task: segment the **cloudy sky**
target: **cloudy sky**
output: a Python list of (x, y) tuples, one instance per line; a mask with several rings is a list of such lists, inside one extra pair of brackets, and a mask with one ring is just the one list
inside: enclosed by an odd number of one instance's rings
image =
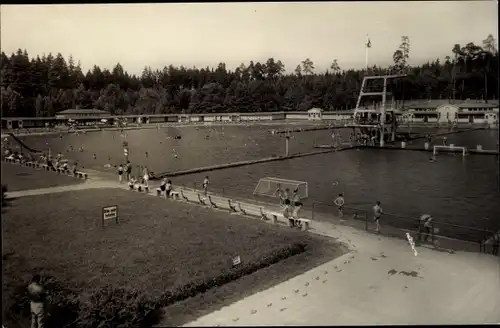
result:
[(342, 69), (363, 67), (365, 62), (365, 42), (367, 32), (373, 44), (368, 57), (371, 64), (386, 65), (391, 62), (392, 54), (399, 44), (401, 35), (409, 35), (411, 42), (411, 61), (415, 64), (449, 55), (455, 42), (463, 45), (471, 41), (479, 44), (490, 34), (498, 37), (497, 1), (419, 2), (396, 1), (390, 2), (251, 3), (153, 4), (93, 5), (45, 5), (1, 6), (1, 49), (7, 53), (15, 52), (18, 48), (27, 49), (30, 55), (61, 52), (66, 57), (72, 54), (76, 60), (80, 60), (84, 71), (96, 64), (110, 69), (119, 61), (130, 73), (140, 73), (143, 67), (161, 68), (168, 64), (203, 67), (208, 65), (213, 66), (222, 61), (231, 69), (243, 62), (264, 61), (270, 57), (282, 60), (289, 71), (293, 70), (298, 63), (308, 57), (314, 62), (317, 70), (325, 70), (336, 57)]

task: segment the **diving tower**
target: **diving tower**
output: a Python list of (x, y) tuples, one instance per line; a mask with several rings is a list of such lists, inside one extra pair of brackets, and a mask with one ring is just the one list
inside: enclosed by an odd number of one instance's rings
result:
[[(374, 136), (380, 140), (380, 146), (383, 147), (387, 136), (390, 137), (390, 141), (395, 142), (397, 126), (397, 119), (396, 117), (397, 111), (392, 104), (387, 105), (387, 98), (392, 97), (392, 93), (387, 92), (387, 83), (389, 79), (395, 79), (405, 77), (405, 73), (398, 75), (391, 75), (369, 76), (364, 77), (354, 113), (352, 122), (345, 125), (352, 128), (355, 135), (359, 133)], [(362, 106), (362, 99), (367, 97), (379, 99), (380, 104), (371, 106)], [(383, 90), (367, 90), (368, 84), (373, 87), (377, 86)], [(379, 85), (381, 80), (382, 86)]]

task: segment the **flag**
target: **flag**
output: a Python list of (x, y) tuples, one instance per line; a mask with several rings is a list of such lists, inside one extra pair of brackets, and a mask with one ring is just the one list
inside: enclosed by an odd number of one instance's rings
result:
[(367, 39), (366, 46), (367, 48), (371, 48), (371, 41), (369, 37), (367, 35)]

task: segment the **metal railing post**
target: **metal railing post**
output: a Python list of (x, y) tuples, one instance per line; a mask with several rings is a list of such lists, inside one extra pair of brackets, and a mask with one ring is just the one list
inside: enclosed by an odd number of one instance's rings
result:
[(362, 211), (364, 212), (365, 220), (365, 230), (368, 231), (368, 213), (366, 211)]
[(313, 200), (311, 210), (311, 220), (314, 220), (314, 206), (315, 202)]
[(435, 227), (434, 229), (435, 226), (433, 220), (431, 223), (431, 227), (432, 231), (431, 232), (431, 237), (432, 243), (434, 246), (435, 238), (435, 229), (434, 231)]

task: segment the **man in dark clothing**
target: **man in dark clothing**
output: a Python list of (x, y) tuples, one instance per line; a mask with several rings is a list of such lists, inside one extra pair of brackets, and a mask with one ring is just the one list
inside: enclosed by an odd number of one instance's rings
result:
[(28, 286), (28, 295), (30, 299), (31, 323), (31, 328), (44, 328), (45, 306), (45, 296), (46, 296), (44, 287), (41, 284), (41, 278), (38, 274), (33, 277), (31, 282)]
[(427, 214), (423, 214), (418, 221), (418, 241), (422, 241), (422, 234), (423, 236), (423, 240), (424, 242), (428, 240), (431, 235), (432, 221), (432, 216)]

